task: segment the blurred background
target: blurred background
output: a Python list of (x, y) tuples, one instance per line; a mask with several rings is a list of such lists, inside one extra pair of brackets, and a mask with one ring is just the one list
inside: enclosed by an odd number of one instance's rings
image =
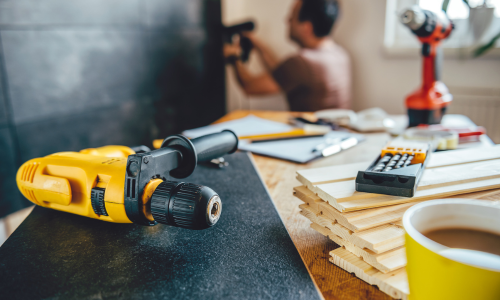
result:
[[(356, 111), (373, 107), (380, 107), (390, 114), (405, 114), (404, 100), (407, 95), (418, 87), (421, 81), (421, 45), (415, 37), (397, 18), (404, 9), (416, 4), (431, 11), (440, 11), (444, 0), (341, 0), (341, 14), (332, 31), (333, 40), (346, 49), (351, 58), (353, 78), (352, 108)], [(470, 52), (475, 45), (489, 42), (492, 37), (500, 33), (500, 1), (496, 0), (487, 1), (490, 6), (495, 7), (492, 20), (479, 42), (474, 42), (469, 31), (469, 9), (462, 0), (450, 0), (448, 12), (456, 27), (450, 38), (444, 42), (445, 59), (443, 66), (442, 80), (448, 87), (456, 100), (450, 107), (450, 113), (459, 113), (467, 115), (479, 125), (500, 128), (500, 123), (484, 124), (483, 112), (472, 115), (473, 111), (485, 106), (492, 115), (492, 107), (498, 108), (500, 104), (500, 40), (496, 41), (495, 47), (480, 57), (471, 59)], [(286, 20), (289, 14), (289, 8), (295, 0), (222, 0), (223, 22), (229, 25), (252, 17), (256, 22), (256, 33), (264, 41), (283, 59), (298, 50), (296, 45), (288, 39)], [(226, 76), (227, 88), (228, 109), (287, 109), (287, 104), (283, 95), (268, 97), (248, 97), (243, 94), (237, 85), (234, 76)], [(249, 63), (255, 72), (259, 72), (261, 67), (254, 52)], [(483, 0), (468, 0), (473, 7), (483, 4)], [(494, 138), (489, 130), (488, 134), (500, 144), (500, 136)], [(496, 110), (495, 114), (500, 116), (500, 110)], [(228, 74), (233, 71), (228, 67)]]
[[(282, 94), (263, 97), (247, 96), (238, 85), (232, 69), (226, 66), (222, 54), (222, 24), (231, 25), (250, 19), (256, 22), (256, 35), (270, 46), (280, 59), (284, 59), (299, 49), (288, 38), (286, 21), (294, 0), (46, 0), (0, 0), (0, 152), (2, 159), (0, 166), (0, 218), (31, 204), (18, 191), (15, 180), (16, 169), (26, 160), (60, 151), (70, 151), (113, 144), (133, 146), (142, 144), (151, 145), (152, 139), (209, 124), (228, 112), (239, 109), (288, 110), (287, 102)], [(342, 0), (341, 15), (333, 30), (333, 40), (349, 52), (352, 63), (352, 108), (356, 111), (377, 106), (392, 114), (405, 114), (404, 98), (421, 83), (420, 43), (397, 19), (397, 14), (414, 3), (433, 11), (441, 10), (442, 0)], [(456, 30), (445, 43), (445, 56), (442, 78), (454, 96), (449, 112), (467, 115), (478, 125), (486, 126), (489, 135), (497, 144), (500, 140), (500, 40), (496, 40), (490, 50), (476, 59), (470, 53), (475, 47), (487, 43), (500, 32), (500, 0), (489, 0), (488, 5), (495, 7), (491, 21), (479, 38), (472, 36), (470, 12), (485, 1), (450, 0), (448, 13), (456, 25)], [(251, 53), (249, 65), (252, 72), (263, 71), (255, 53)]]

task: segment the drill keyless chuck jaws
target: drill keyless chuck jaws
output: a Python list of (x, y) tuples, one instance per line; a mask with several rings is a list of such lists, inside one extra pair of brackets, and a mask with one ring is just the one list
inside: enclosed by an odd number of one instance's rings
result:
[(220, 217), (222, 209), (222, 203), (217, 193), (208, 187), (189, 183), (167, 181), (158, 185), (151, 198), (151, 212), (154, 220), (160, 223), (168, 225), (192, 229), (203, 229), (208, 228), (216, 224)]
[(413, 6), (402, 13), (400, 17), (401, 22), (408, 27), (413, 30), (417, 30), (422, 27), (422, 26), (426, 20), (426, 16), (424, 11), (418, 6)]

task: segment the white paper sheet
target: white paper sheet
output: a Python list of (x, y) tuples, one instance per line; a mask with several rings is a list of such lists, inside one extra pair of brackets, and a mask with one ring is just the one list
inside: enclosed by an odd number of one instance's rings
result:
[(266, 134), (288, 132), (294, 128), (290, 125), (289, 125), (260, 118), (250, 114), (249, 116), (239, 119), (193, 129), (184, 131), (182, 134), (190, 138), (194, 138), (208, 134), (219, 132), (226, 129), (229, 129), (235, 132), (238, 137), (244, 136)]

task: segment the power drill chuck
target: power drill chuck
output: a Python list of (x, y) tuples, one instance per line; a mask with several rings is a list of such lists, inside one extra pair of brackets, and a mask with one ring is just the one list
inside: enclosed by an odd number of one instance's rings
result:
[(151, 212), (155, 221), (162, 224), (191, 229), (205, 229), (215, 225), (220, 217), (222, 209), (222, 203), (218, 194), (208, 187), (189, 183), (167, 181), (158, 185), (151, 198)]
[(426, 20), (426, 15), (424, 11), (419, 7), (415, 6), (403, 12), (400, 18), (402, 23), (407, 26), (412, 30), (417, 30), (423, 26)]
[(415, 5), (410, 8), (406, 10), (402, 13), (400, 17), (400, 21), (405, 25), (410, 28), (415, 35), (419, 37), (428, 37), (432, 35), (435, 31), (439, 23), (442, 33), (441, 35), (437, 37), (440, 40), (446, 38), (452, 30), (448, 30), (449, 26), (453, 28), (453, 24), (444, 12), (433, 12), (426, 10), (424, 10), (417, 5)]

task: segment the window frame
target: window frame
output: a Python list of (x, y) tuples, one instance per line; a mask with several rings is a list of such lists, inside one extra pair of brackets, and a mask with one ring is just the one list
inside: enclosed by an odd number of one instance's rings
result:
[[(409, 29), (399, 22), (399, 14), (406, 8), (419, 3), (419, 0), (386, 0), (386, 13), (384, 39), (384, 51), (387, 56), (396, 56), (406, 57), (420, 55), (415, 49), (420, 49), (421, 45), (417, 38), (411, 33)], [(468, 33), (468, 19), (454, 19), (455, 29), (450, 37), (443, 42), (443, 49), (446, 57), (457, 57), (461, 58), (470, 57), (470, 54), (478, 45), (471, 46), (472, 42)], [(492, 29), (486, 34), (480, 44), (485, 44), (496, 31), (500, 30), (500, 17), (495, 17), (493, 23)], [(500, 40), (498, 40), (495, 47), (480, 57), (492, 58), (496, 58), (500, 59)]]

